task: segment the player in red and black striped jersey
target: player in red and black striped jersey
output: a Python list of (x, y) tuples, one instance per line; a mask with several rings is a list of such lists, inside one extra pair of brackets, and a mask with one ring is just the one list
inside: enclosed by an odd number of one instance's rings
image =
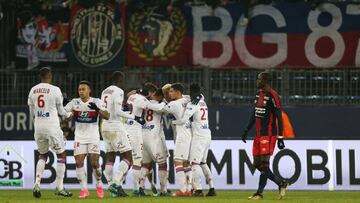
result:
[(273, 154), (276, 142), (280, 150), (285, 147), (282, 135), (283, 135), (283, 129), (281, 107), (278, 94), (270, 87), (271, 77), (269, 72), (263, 72), (258, 75), (256, 83), (258, 89), (256, 94), (254, 110), (246, 127), (242, 136), (242, 140), (246, 143), (246, 137), (248, 132), (255, 123), (256, 129), (256, 133), (253, 144), (253, 148), (254, 166), (261, 172), (258, 189), (256, 193), (248, 198), (256, 201), (263, 198), (262, 194), (268, 178), (273, 181), (279, 186), (279, 200), (285, 196), (285, 191), (288, 184), (285, 180), (282, 180), (270, 170), (269, 165), (270, 156)]

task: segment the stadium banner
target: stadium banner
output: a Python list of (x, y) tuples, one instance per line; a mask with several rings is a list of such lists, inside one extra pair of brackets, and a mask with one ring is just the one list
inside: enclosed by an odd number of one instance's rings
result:
[[(271, 160), (271, 167), (275, 174), (288, 179), (291, 183), (289, 190), (360, 190), (360, 140), (343, 141), (341, 140), (321, 140), (306, 141), (304, 140), (293, 140), (291, 141), (286, 141), (286, 149), (280, 151), (276, 150)], [(211, 169), (216, 189), (234, 189), (245, 190), (249, 189), (253, 190), (257, 188), (259, 173), (251, 164), (252, 160), (251, 148), (252, 146), (252, 140), (246, 144), (240, 141), (212, 141), (207, 162)], [(34, 181), (37, 158), (36, 145), (34, 141), (0, 141), (0, 189), (32, 189)], [(67, 168), (64, 181), (66, 188), (70, 189), (79, 188), (80, 186), (76, 178), (75, 163), (73, 156), (73, 142), (68, 141), (66, 145), (67, 163)], [(49, 158), (46, 165), (42, 182), (42, 188), (55, 189), (56, 167), (56, 157), (54, 153), (49, 153)], [(173, 161), (171, 156), (169, 160), (170, 165), (169, 174), (169, 188), (175, 189), (177, 186), (175, 182)], [(101, 155), (100, 162), (103, 167), (105, 166), (105, 159), (104, 144), (101, 142)], [(277, 186), (269, 180), (266, 189), (272, 189), (277, 190)], [(128, 175), (124, 188), (131, 188), (131, 176)], [(167, 145), (172, 156), (174, 143), (172, 141), (167, 141)], [(95, 188), (93, 176), (89, 175), (88, 180), (90, 187)], [(86, 174), (91, 174), (91, 166)], [(203, 187), (208, 188), (203, 181)], [(104, 177), (102, 182), (106, 183)]]
[(125, 18), (125, 5), (122, 3), (99, 3), (89, 8), (83, 8), (78, 4), (74, 4), (71, 9), (70, 30), (70, 40), (71, 48), (69, 51), (70, 66), (77, 68), (89, 68), (93, 67), (100, 68), (121, 68), (124, 64), (124, 52), (125, 30), (124, 26)]
[(127, 64), (149, 66), (154, 65), (175, 65), (206, 66), (214, 68), (272, 68), (280, 66), (285, 66), (291, 68), (298, 68), (319, 67), (324, 68), (350, 66), (360, 66), (360, 39), (360, 25), (355, 23), (360, 20), (360, 10), (357, 4), (341, 3), (323, 3), (319, 9), (311, 10), (309, 4), (304, 2), (290, 3), (278, 3), (274, 2), (270, 5), (259, 5), (252, 7), (249, 11), (249, 23), (244, 26), (244, 5), (240, 3), (232, 3), (213, 9), (209, 6), (187, 6), (180, 8), (175, 8), (170, 14), (160, 14), (153, 8), (143, 11), (129, 14), (127, 30)]
[(191, 50), (189, 45), (189, 41), (187, 37), (189, 22), (188, 23), (190, 13), (187, 7), (180, 8), (176, 7), (171, 13), (167, 15), (159, 12), (157, 7), (150, 7), (145, 10), (128, 12), (127, 25), (127, 65), (148, 65), (152, 66), (167, 65), (171, 66), (174, 65), (190, 65), (191, 54)]
[(24, 9), (17, 14), (17, 40), (15, 48), (17, 58), (16, 62), (19, 67), (27, 67), (28, 70), (33, 69), (43, 63), (49, 64), (60, 63), (64, 63), (68, 61), (67, 54), (69, 36), (68, 13), (61, 9), (54, 11), (37, 11), (28, 7), (28, 9)]

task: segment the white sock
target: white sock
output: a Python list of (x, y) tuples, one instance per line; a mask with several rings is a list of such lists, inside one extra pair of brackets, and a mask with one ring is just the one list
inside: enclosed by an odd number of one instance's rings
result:
[(186, 192), (186, 179), (183, 166), (177, 166), (175, 167), (176, 171), (175, 176), (179, 186), (179, 190), (182, 192)]
[(118, 166), (118, 170), (115, 176), (114, 181), (116, 184), (117, 185), (122, 185), (125, 180), (126, 176), (130, 166), (130, 162), (126, 159), (125, 159), (121, 160), (121, 161)]
[(104, 173), (105, 178), (107, 179), (108, 185), (111, 185), (113, 182), (113, 164), (115, 163), (111, 162), (107, 162), (105, 166)]
[(144, 189), (145, 189), (145, 181), (147, 177), (147, 176), (149, 173), (149, 169), (148, 169), (144, 167), (141, 168), (140, 181), (140, 187)]
[(66, 168), (66, 163), (65, 159), (59, 159), (57, 160), (56, 177), (56, 185), (58, 186), (56, 186), (59, 191), (63, 190), (64, 186), (63, 188), (63, 180)]
[(35, 184), (38, 184), (40, 188), (41, 179), (44, 171), (44, 170), (46, 162), (46, 160), (40, 158), (37, 163), (36, 170), (36, 175)]
[(192, 189), (192, 173), (191, 166), (186, 166), (184, 172), (185, 170), (186, 184), (186, 191), (191, 191)]
[(83, 190), (87, 190), (87, 175), (84, 167), (80, 167), (82, 168), (76, 168), (76, 172), (78, 180), (81, 186), (82, 191)]
[(168, 176), (168, 172), (166, 168), (164, 169), (166, 170), (162, 169), (159, 168), (159, 176), (160, 188), (161, 192), (167, 192), (167, 188)]
[(193, 180), (192, 178), (193, 182), (194, 190), (202, 190), (201, 179), (201, 175), (200, 175), (202, 170), (199, 164), (193, 164), (192, 166)]
[(133, 188), (134, 190), (138, 190), (139, 188), (139, 184), (141, 176), (141, 166), (133, 165), (132, 168), (132, 176)]
[(202, 164), (200, 165), (205, 176), (207, 182), (209, 186), (209, 188), (214, 188), (214, 183), (212, 178), (212, 174), (207, 164)]
[(102, 171), (101, 167), (99, 165), (99, 167), (95, 169), (94, 167), (93, 170), (93, 175), (96, 180), (96, 185), (101, 185)]

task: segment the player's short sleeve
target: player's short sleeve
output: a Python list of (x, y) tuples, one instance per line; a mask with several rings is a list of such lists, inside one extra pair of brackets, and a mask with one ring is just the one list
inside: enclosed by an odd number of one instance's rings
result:
[(66, 111), (71, 112), (73, 110), (73, 106), (75, 101), (75, 99), (72, 99), (64, 108)]

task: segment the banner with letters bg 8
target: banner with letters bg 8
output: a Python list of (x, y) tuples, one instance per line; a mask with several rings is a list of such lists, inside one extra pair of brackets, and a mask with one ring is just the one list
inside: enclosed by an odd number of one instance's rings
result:
[(152, 8), (145, 12), (129, 14), (128, 25), (127, 61), (128, 65), (173, 65), (208, 66), (214, 68), (235, 68), (250, 67), (254, 68), (293, 67), (317, 67), (324, 68), (350, 66), (354, 67), (360, 65), (360, 51), (359, 47), (360, 29), (360, 9), (357, 4), (341, 3), (324, 3), (318, 9), (312, 10), (308, 4), (303, 2), (293, 3), (274, 3), (270, 5), (259, 5), (252, 7), (249, 11), (249, 23), (244, 25), (244, 5), (240, 3), (235, 3), (217, 7), (213, 10), (207, 6), (187, 6), (180, 9), (175, 9), (169, 14), (165, 15), (157, 14)]

